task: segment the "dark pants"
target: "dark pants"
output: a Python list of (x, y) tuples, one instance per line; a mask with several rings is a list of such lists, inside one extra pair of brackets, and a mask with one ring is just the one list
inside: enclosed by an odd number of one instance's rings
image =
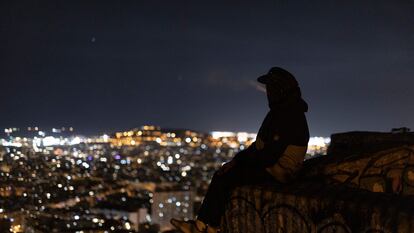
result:
[(224, 173), (216, 172), (213, 177), (209, 186), (207, 193), (199, 210), (197, 219), (211, 226), (216, 227), (220, 227), (220, 222), (225, 210), (225, 205), (228, 203), (232, 190), (237, 187), (245, 185), (256, 185), (274, 183), (278, 183), (267, 171), (262, 168), (259, 168), (236, 163), (235, 165)]

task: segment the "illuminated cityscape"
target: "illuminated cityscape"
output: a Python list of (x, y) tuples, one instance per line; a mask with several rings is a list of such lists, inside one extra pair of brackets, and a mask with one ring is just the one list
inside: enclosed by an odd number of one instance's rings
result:
[[(79, 136), (73, 127), (52, 128), (48, 130), (37, 127), (20, 128), (5, 128), (3, 137), (0, 141), (0, 194), (2, 198), (0, 204), (1, 228), (16, 232), (151, 232), (165, 231), (171, 228), (168, 221), (172, 217), (180, 216), (185, 219), (193, 218), (214, 172), (239, 151), (250, 145), (257, 135), (243, 132), (216, 132), (206, 133), (182, 129), (166, 129), (148, 125), (128, 130), (92, 137)], [(324, 154), (329, 143), (329, 138), (314, 137), (309, 141), (308, 157), (316, 156)]]
[[(180, 228), (196, 224), (197, 230), (211, 233), (312, 232), (414, 233), (414, 131), (414, 105), (414, 1), (282, 1), (109, 1), (105, 0), (37, 1), (6, 1), (0, 1), (0, 233), (177, 233)], [(170, 223), (171, 218), (177, 218), (176, 230)]]

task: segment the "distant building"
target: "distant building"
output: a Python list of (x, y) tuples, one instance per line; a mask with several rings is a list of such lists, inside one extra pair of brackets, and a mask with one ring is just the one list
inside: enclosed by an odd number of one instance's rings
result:
[(330, 143), (330, 138), (328, 137), (312, 137), (309, 139), (307, 152), (306, 156), (306, 160), (307, 159), (323, 155), (326, 155), (328, 147)]
[(135, 231), (139, 231), (139, 226), (142, 224), (147, 222), (147, 216), (148, 212), (146, 208), (141, 208), (137, 210), (133, 209), (123, 208), (125, 209), (100, 209), (94, 208), (90, 211), (95, 214), (101, 214), (105, 216), (106, 218), (111, 219), (117, 219), (115, 220), (123, 219), (127, 220), (131, 222), (128, 227), (129, 229), (133, 229)]
[(6, 232), (10, 232), (11, 227), (11, 223), (9, 219), (5, 219), (2, 215), (2, 218), (0, 218), (0, 231), (1, 233)]
[(195, 194), (191, 191), (169, 191), (159, 190), (153, 193), (152, 214), (152, 222), (160, 225), (161, 231), (172, 229), (172, 225), (170, 223), (170, 218), (177, 218), (186, 220), (194, 218), (193, 207), (193, 202)]
[[(50, 136), (61, 137), (59, 136), (67, 137), (72, 136), (74, 133), (74, 129), (73, 127), (69, 127), (49, 128), (48, 129), (35, 126), (36, 127), (19, 128), (13, 127), (4, 129), (4, 135), (8, 136), (17, 137), (26, 137), (30, 138), (37, 137), (43, 137), (47, 135)], [(1, 133), (0, 136), (4, 136)]]
[(188, 145), (193, 147), (197, 147), (201, 145), (206, 135), (201, 133), (189, 130), (181, 129), (162, 129), (158, 126), (145, 125), (139, 128), (135, 128), (127, 131), (121, 132), (117, 132), (112, 136), (110, 141), (112, 145), (117, 146), (136, 146), (142, 144), (154, 143), (158, 144), (162, 146), (177, 146)]
[(212, 131), (211, 134), (210, 141), (212, 146), (217, 147), (224, 148), (222, 147), (238, 148), (243, 149), (251, 144), (256, 140), (257, 134), (244, 132), (230, 132)]
[(139, 225), (139, 231), (137, 232), (142, 233), (158, 233), (160, 232), (160, 228), (158, 224), (143, 223)]
[(126, 225), (127, 230), (128, 228), (137, 231), (139, 230), (139, 225), (148, 222), (149, 218), (148, 210), (149, 206), (148, 200), (146, 198), (138, 197), (129, 197), (125, 194), (122, 193), (109, 196), (103, 201), (101, 201), (91, 209), (91, 212), (95, 214), (100, 214), (104, 215), (108, 219), (113, 219), (118, 220), (122, 219), (131, 222)]
[(406, 127), (403, 127), (399, 128), (394, 128), (390, 131), (393, 133), (406, 133), (410, 132), (410, 129)]

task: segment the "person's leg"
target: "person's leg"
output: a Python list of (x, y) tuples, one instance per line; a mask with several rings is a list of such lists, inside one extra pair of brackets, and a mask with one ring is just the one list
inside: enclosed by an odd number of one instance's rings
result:
[(230, 185), (229, 182), (231, 175), (230, 173), (233, 173), (234, 167), (222, 175), (218, 175), (217, 172), (214, 175), (209, 186), (198, 213), (197, 219), (211, 226), (218, 227), (220, 223), (217, 217), (221, 213), (223, 208), (222, 206), (226, 199), (227, 193)]
[(221, 217), (219, 216), (224, 208), (221, 207), (222, 203), (225, 203), (226, 198), (224, 196), (227, 192), (228, 186), (227, 184), (230, 179), (231, 174), (226, 172), (221, 175), (218, 175), (219, 172), (215, 172), (209, 186), (206, 194), (195, 221), (184, 221), (173, 219), (171, 220), (171, 224), (172, 224), (183, 233), (203, 232), (212, 233), (216, 233), (219, 229)]
[(197, 219), (194, 221), (185, 221), (174, 219), (171, 220), (171, 224), (173, 225), (182, 232), (186, 233), (201, 232), (205, 232), (206, 228), (208, 233), (213, 233), (217, 232), (220, 224), (221, 216), (221, 212), (224, 212), (224, 205), (227, 198), (225, 197), (228, 192), (230, 181), (235, 179), (231, 177), (233, 177), (236, 172), (237, 174), (239, 169), (234, 168), (228, 169), (224, 172), (223, 166), (219, 171), (215, 172), (211, 181), (207, 192), (205, 196), (201, 207), (198, 213)]
[(208, 189), (207, 193), (204, 198), (202, 205), (198, 213), (197, 219), (194, 221), (183, 221), (172, 219), (171, 222), (175, 227), (185, 233), (201, 232), (216, 233), (220, 226), (220, 222), (225, 210), (225, 206), (229, 200), (232, 190), (236, 187), (244, 185), (254, 185), (266, 183), (276, 183), (272, 176), (263, 168), (248, 167), (241, 164), (234, 164), (234, 166), (222, 168), (214, 174)]
[(232, 190), (236, 187), (244, 185), (252, 185), (266, 183), (275, 182), (272, 176), (265, 171), (264, 169), (252, 167), (248, 167), (241, 164), (236, 164), (224, 173), (216, 172), (212, 179), (206, 195), (205, 196), (201, 207), (198, 213), (197, 219), (213, 227), (219, 227), (221, 219), (224, 213), (226, 204), (229, 200)]

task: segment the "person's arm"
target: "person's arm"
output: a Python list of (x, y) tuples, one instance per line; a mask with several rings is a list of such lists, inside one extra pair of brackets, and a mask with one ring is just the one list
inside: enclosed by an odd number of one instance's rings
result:
[[(288, 148), (288, 152), (294, 151), (294, 154), (299, 154), (295, 152), (298, 150), (302, 153), (304, 147), (306, 152), (307, 143), (309, 139), (309, 133), (306, 121), (306, 119), (302, 116), (293, 115), (283, 121), (284, 122), (277, 122), (269, 121), (263, 126), (271, 129), (270, 138), (264, 143), (261, 139), (259, 134), (256, 141), (245, 150), (236, 155), (235, 159), (248, 165), (257, 165), (265, 168), (270, 167), (276, 164)], [(278, 127), (270, 127), (275, 124), (278, 124)]]
[(271, 143), (264, 145), (260, 138), (259, 138), (251, 145), (245, 150), (239, 152), (234, 158), (236, 162), (245, 164), (246, 165), (258, 166), (264, 168), (273, 166), (279, 159), (287, 147), (287, 143), (280, 135), (275, 135), (275, 140)]

